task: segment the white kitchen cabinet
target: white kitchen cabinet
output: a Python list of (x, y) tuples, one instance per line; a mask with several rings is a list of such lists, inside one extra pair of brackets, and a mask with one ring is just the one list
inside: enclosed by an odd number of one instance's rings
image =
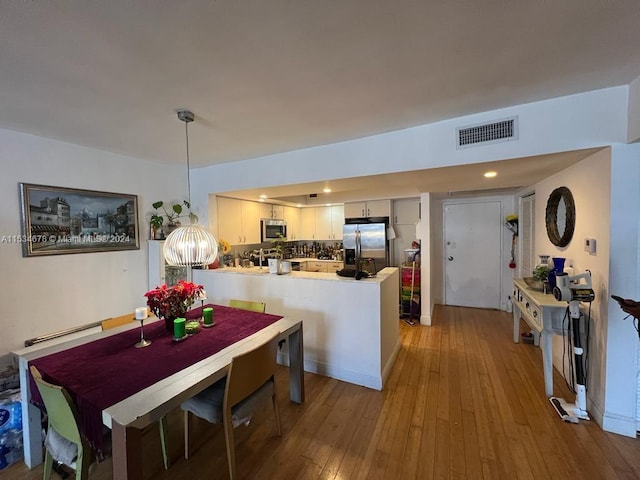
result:
[(301, 209), (295, 207), (283, 206), (283, 217), (287, 225), (287, 241), (295, 241), (303, 238), (301, 235)]
[(190, 280), (191, 269), (184, 266), (172, 266), (167, 264), (164, 258), (163, 251), (164, 241), (156, 240), (148, 240), (148, 289), (151, 290), (166, 283), (169, 286), (176, 285), (179, 280)]
[(315, 231), (316, 227), (315, 222), (316, 209), (312, 207), (302, 208), (300, 211), (300, 240), (315, 240)]
[(337, 262), (327, 262), (326, 265), (326, 271), (329, 273), (334, 273), (340, 270), (344, 267), (343, 262), (339, 262), (335, 261)]
[(284, 219), (284, 206), (280, 205), (264, 203), (259, 203), (260, 207), (260, 218), (280, 219), (280, 220)]
[(331, 207), (314, 207), (315, 213), (315, 233), (314, 240), (332, 240), (332, 224)]
[(242, 201), (242, 244), (255, 244), (260, 243), (261, 238), (260, 231), (260, 205), (258, 202)]
[(241, 220), (242, 210), (242, 201), (237, 199), (233, 199), (225, 197), (217, 197), (217, 204), (218, 234), (219, 236), (218, 241), (225, 240), (233, 245), (242, 243), (242, 224)]
[(332, 234), (332, 240), (343, 240), (343, 229), (345, 216), (344, 213), (344, 205), (335, 205), (330, 207), (331, 208)]
[(239, 245), (260, 243), (260, 204), (257, 202), (246, 201), (224, 197), (217, 197), (218, 211), (218, 230), (219, 240), (223, 239), (227, 241), (232, 245)]
[[(310, 259), (305, 262), (301, 262), (301, 271), (317, 272), (324, 273), (334, 273), (339, 270), (343, 269), (343, 262), (333, 261), (326, 261), (314, 260)], [(305, 263), (304, 268), (302, 267), (302, 263)]]
[(420, 219), (420, 201), (416, 198), (409, 198), (407, 199), (403, 199), (395, 200), (393, 204), (393, 209), (394, 215), (393, 224), (410, 225), (414, 225), (418, 223)]
[(328, 207), (311, 207), (301, 209), (301, 240), (323, 240), (327, 241), (338, 240), (342, 240), (342, 229), (344, 222), (344, 209), (342, 205), (336, 205)]
[(391, 204), (390, 200), (375, 200), (373, 201), (344, 203), (344, 218), (386, 217), (390, 217), (391, 213)]

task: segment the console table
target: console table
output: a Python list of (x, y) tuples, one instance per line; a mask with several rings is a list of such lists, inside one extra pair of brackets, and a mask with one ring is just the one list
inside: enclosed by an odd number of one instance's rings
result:
[(514, 279), (512, 296), (514, 329), (513, 335), (514, 343), (518, 343), (520, 339), (520, 318), (524, 319), (533, 331), (535, 345), (539, 345), (542, 349), (544, 379), (545, 383), (545, 392), (548, 397), (553, 396), (553, 371), (552, 348), (552, 333), (563, 335), (563, 324), (568, 303), (557, 301), (552, 294), (546, 294), (529, 288), (523, 279)]

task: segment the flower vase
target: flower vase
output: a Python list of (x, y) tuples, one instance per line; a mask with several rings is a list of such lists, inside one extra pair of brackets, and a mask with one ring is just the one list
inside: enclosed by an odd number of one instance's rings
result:
[(176, 317), (164, 317), (165, 327), (169, 333), (173, 334), (174, 332), (174, 321)]
[(565, 258), (559, 257), (552, 257), (553, 265), (553, 269), (549, 273), (549, 283), (551, 288), (554, 288), (556, 285), (556, 275), (563, 272), (564, 268)]
[(174, 333), (174, 320), (177, 318), (185, 318), (186, 312), (182, 313), (181, 312), (178, 316), (172, 317), (164, 317), (165, 327), (167, 331), (168, 332), (173, 335)]

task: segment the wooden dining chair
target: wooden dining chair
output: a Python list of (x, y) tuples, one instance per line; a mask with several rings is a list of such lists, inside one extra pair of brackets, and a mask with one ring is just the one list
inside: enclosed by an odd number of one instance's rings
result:
[(103, 331), (109, 329), (117, 327), (134, 321), (134, 313), (127, 313), (127, 314), (116, 317), (112, 317), (105, 319), (101, 321), (101, 327)]
[(242, 424), (248, 424), (251, 419), (251, 412), (270, 396), (273, 407), (278, 435), (282, 435), (279, 412), (277, 404), (277, 391), (274, 377), (276, 366), (276, 355), (279, 333), (259, 347), (233, 358), (227, 376), (195, 396), (181, 404), (181, 408), (184, 412), (184, 426), (185, 458), (189, 459), (189, 431), (190, 413), (204, 419), (213, 424), (223, 424), (230, 478), (234, 480), (236, 475), (235, 451), (233, 429)]
[(59, 455), (54, 455), (48, 447), (46, 450), (43, 479), (50, 480), (54, 460), (59, 461), (76, 471), (75, 480), (83, 480), (88, 478), (89, 467), (94, 460), (94, 452), (89, 442), (79, 432), (79, 416), (74, 403), (68, 393), (63, 387), (52, 384), (45, 381), (35, 366), (31, 366), (30, 369), (47, 411), (48, 423), (48, 437), (58, 435), (71, 444), (64, 449), (75, 447), (75, 456), (72, 452), (64, 456), (68, 457), (65, 462)]
[[(167, 451), (168, 449), (168, 429), (166, 416), (163, 416), (159, 421), (160, 436), (164, 468), (168, 469), (170, 465)], [(135, 321), (135, 311), (127, 314), (106, 319), (101, 322), (102, 330), (107, 330), (113, 328)]]
[(266, 303), (262, 302), (250, 301), (234, 299), (231, 299), (229, 303), (230, 307), (242, 309), (256, 312), (261, 313), (265, 313), (266, 307)]

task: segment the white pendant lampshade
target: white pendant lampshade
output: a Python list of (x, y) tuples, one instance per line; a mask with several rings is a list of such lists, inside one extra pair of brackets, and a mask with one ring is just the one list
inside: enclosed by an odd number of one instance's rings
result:
[(163, 248), (163, 255), (168, 264), (179, 266), (202, 266), (211, 264), (216, 260), (218, 253), (218, 249), (216, 240), (212, 234), (203, 227), (197, 224), (193, 224), (186, 226), (181, 226), (170, 233), (166, 239)]
[[(167, 263), (174, 266), (204, 266), (213, 263), (217, 257), (218, 253), (218, 248), (216, 239), (209, 231), (196, 223), (192, 223), (191, 225), (181, 226), (174, 230), (167, 236), (163, 248), (163, 255)], [(179, 119), (185, 123), (187, 170), (188, 190), (190, 195), (189, 147), (188, 134), (188, 123), (193, 121), (195, 117), (193, 113), (185, 110), (177, 111)], [(191, 219), (196, 218), (194, 215), (190, 215)]]

